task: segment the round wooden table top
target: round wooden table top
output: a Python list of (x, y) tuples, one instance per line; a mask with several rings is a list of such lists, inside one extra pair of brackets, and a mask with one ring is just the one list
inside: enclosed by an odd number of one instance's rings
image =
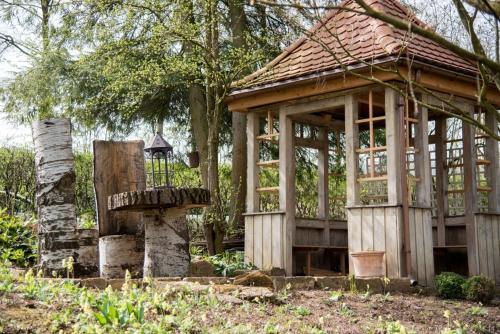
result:
[(115, 194), (108, 197), (108, 210), (121, 211), (125, 210), (132, 211), (140, 211), (164, 209), (180, 207), (187, 208), (204, 207), (210, 205), (210, 194), (209, 190), (201, 188), (160, 188), (156, 189), (151, 189), (126, 192)]

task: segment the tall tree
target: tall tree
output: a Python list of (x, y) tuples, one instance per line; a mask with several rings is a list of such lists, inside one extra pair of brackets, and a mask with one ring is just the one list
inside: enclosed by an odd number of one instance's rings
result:
[[(280, 48), (272, 44), (283, 39), (261, 38), (261, 31), (250, 35), (247, 20), (237, 21), (238, 16), (245, 15), (243, 3), (238, 4), (240, 14), (232, 15), (234, 7), (218, 0), (203, 1), (195, 0), (169, 1), (151, 0), (147, 1), (129, 0), (118, 3), (110, 0), (93, 0), (74, 5), (65, 21), (68, 26), (81, 26), (76, 38), (91, 51), (82, 55), (73, 68), (72, 76), (76, 78), (69, 106), (71, 112), (89, 125), (96, 121), (107, 126), (110, 130), (127, 131), (138, 121), (153, 122), (160, 117), (168, 122), (181, 123), (191, 129), (191, 138), (199, 153), (202, 184), (211, 190), (213, 206), (206, 211), (205, 232), (210, 254), (222, 250), (222, 241), (225, 235), (227, 204), (222, 202), (219, 186), (219, 163), (221, 146), (230, 146), (230, 132), (237, 133), (232, 137), (239, 141), (235, 160), (244, 162), (236, 167), (235, 183), (244, 185), (246, 145), (243, 115), (230, 116), (225, 107), (224, 99), (230, 89), (231, 82), (241, 77), (262, 62)], [(230, 215), (241, 214), (245, 191), (238, 188), (239, 197), (234, 199), (231, 205), (239, 208)], [(256, 22), (256, 15), (252, 11), (249, 22)], [(236, 117), (235, 130), (231, 129), (232, 117)], [(284, 30), (277, 29), (278, 34), (284, 35)], [(257, 31), (261, 25), (255, 25)]]
[[(244, 226), (243, 217), (243, 213), (245, 209), (246, 181), (247, 157), (246, 115), (242, 113), (232, 113), (232, 142), (233, 146), (232, 155), (232, 184), (233, 190), (231, 206), (231, 218), (240, 226)], [(244, 8), (244, 0), (229, 0), (228, 4), (232, 38), (232, 42), (235, 48), (248, 52), (246, 41), (248, 30), (246, 15)]]

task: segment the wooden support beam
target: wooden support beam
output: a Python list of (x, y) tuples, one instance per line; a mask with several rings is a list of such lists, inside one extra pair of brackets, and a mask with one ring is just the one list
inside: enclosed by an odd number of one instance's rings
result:
[(346, 151), (346, 187), (347, 191), (346, 204), (348, 206), (354, 206), (359, 204), (360, 197), (359, 188), (359, 183), (357, 182), (359, 166), (359, 161), (355, 150), (359, 148), (359, 140), (358, 125), (355, 123), (358, 118), (358, 103), (354, 95), (350, 94), (345, 96), (345, 129)]
[[(385, 104), (382, 98), (380, 97), (383, 95), (379, 95), (381, 96), (377, 98), (374, 96), (374, 98), (372, 102), (373, 106), (384, 108), (385, 106)], [(358, 102), (362, 103), (363, 104), (369, 104), (369, 99), (368, 99), (360, 97), (358, 98)]]
[[(286, 89), (274, 87), (260, 90), (257, 97), (255, 92), (251, 92), (231, 95), (227, 97), (225, 101), (230, 111), (247, 111), (248, 109), (265, 105), (325, 94), (350, 89), (373, 85), (373, 81), (368, 79), (349, 75), (347, 76), (343, 75), (330, 78), (318, 84), (318, 78), (314, 78), (302, 84), (295, 84), (287, 85)], [(383, 81), (396, 80), (400, 77), (397, 74), (385, 71), (379, 71), (371, 69), (369, 72), (365, 72), (366, 75), (371, 76)]]
[[(487, 183), (491, 190), (488, 195), (488, 210), (491, 212), (500, 212), (500, 173), (499, 150), (499, 143), (495, 139), (488, 136), (486, 139), (485, 158), (490, 162), (487, 167), (486, 173)], [(486, 112), (485, 118), (486, 126), (494, 132), (498, 133), (498, 122), (495, 116), (490, 112)]]
[(435, 152), (436, 156), (436, 200), (437, 222), (437, 239), (439, 247), (445, 246), (445, 215), (447, 215), (447, 198), (446, 194), (447, 188), (447, 170), (445, 169), (446, 149), (445, 145), (446, 135), (446, 118), (439, 118), (435, 120), (436, 134), (436, 140), (435, 142), (436, 148)]
[[(466, 234), (469, 274), (470, 276), (479, 274), (476, 239), (475, 219), (474, 213), (477, 209), (477, 204), (476, 200), (477, 196), (476, 165), (476, 156), (474, 138), (474, 127), (468, 123), (462, 122), (463, 153), (464, 169), (464, 196), (465, 206), (466, 226)], [(464, 109), (472, 116), (475, 107), (471, 104), (464, 105)]]
[[(468, 99), (471, 101), (476, 101), (478, 93), (476, 79), (471, 79), (459, 78), (455, 76), (450, 76), (425, 70), (422, 70), (419, 79), (418, 83), (429, 89), (442, 92), (447, 96), (462, 97)], [(489, 86), (486, 91), (486, 97), (490, 102), (496, 106), (500, 106), (500, 95), (498, 91), (494, 86)], [(407, 77), (408, 67), (405, 65), (400, 67), (400, 73)]]
[(324, 228), (323, 233), (323, 241), (324, 245), (330, 245), (330, 233), (329, 224), (327, 220), (329, 213), (329, 192), (328, 186), (329, 170), (328, 157), (329, 153), (328, 146), (328, 129), (324, 127), (319, 129), (319, 139), (322, 144), (322, 148), (318, 150), (318, 214), (319, 218), (326, 219)]
[(273, 134), (269, 134), (259, 135), (255, 137), (257, 139), (255, 140), (264, 141), (277, 141), (278, 137), (279, 137), (279, 133), (271, 133)]
[(274, 130), (273, 129), (273, 117), (272, 112), (269, 108), (267, 116), (267, 128), (268, 134), (273, 134)]
[(295, 231), (295, 152), (294, 148), (295, 134), (293, 122), (287, 115), (286, 110), (280, 110), (279, 117), (279, 129), (280, 134), (279, 141), (279, 158), (280, 162), (279, 175), (279, 206), (281, 211), (285, 212), (284, 225), (282, 237), (284, 258), (282, 262), (287, 275), (293, 275), (293, 267), (292, 250)]
[(308, 102), (294, 103), (287, 106), (283, 106), (280, 110), (285, 113), (289, 116), (293, 115), (326, 111), (334, 109), (344, 105), (344, 96), (337, 96), (335, 97)]
[[(415, 124), (415, 129), (416, 129), (414, 146), (415, 148), (415, 163), (416, 175), (419, 180), (417, 183), (416, 190), (417, 204), (426, 207), (431, 207), (431, 187), (432, 183), (431, 176), (431, 169), (429, 153), (428, 134), (428, 110), (418, 105), (416, 114), (417, 120)], [(426, 95), (421, 98), (425, 101)]]
[(252, 213), (259, 212), (259, 197), (256, 190), (259, 185), (259, 174), (256, 165), (259, 160), (259, 144), (256, 138), (259, 133), (259, 113), (249, 113), (247, 116), (247, 183), (246, 206), (246, 213)]
[(270, 160), (266, 161), (259, 161), (257, 164), (257, 166), (264, 168), (274, 168), (279, 166), (279, 160)]
[(308, 148), (320, 150), (324, 147), (324, 142), (320, 140), (305, 138), (295, 137), (295, 146)]
[(385, 102), (386, 124), (387, 165), (387, 176), (388, 198), (388, 204), (395, 205), (402, 205), (402, 173), (400, 165), (401, 161), (406, 158), (401, 155), (401, 146), (405, 142), (401, 142), (400, 127), (400, 117), (403, 117), (398, 112), (397, 92), (390, 88), (385, 88)]
[(310, 114), (301, 114), (295, 115), (290, 116), (293, 121), (299, 123), (322, 127), (327, 127), (331, 129), (335, 129), (335, 130), (344, 128), (344, 122), (340, 120), (333, 120), (324, 116), (332, 116), (327, 114), (323, 116), (312, 115)]
[(256, 188), (256, 192), (259, 193), (270, 193), (279, 192), (279, 187), (277, 186), (273, 187), (260, 187)]

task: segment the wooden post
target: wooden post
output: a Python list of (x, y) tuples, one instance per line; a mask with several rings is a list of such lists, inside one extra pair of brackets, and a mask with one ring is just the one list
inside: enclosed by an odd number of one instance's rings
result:
[(401, 142), (400, 127), (400, 117), (403, 117), (398, 112), (397, 92), (390, 88), (385, 88), (385, 102), (386, 124), (387, 165), (387, 176), (388, 198), (388, 204), (393, 205), (402, 205), (402, 199), (401, 193), (402, 185), (402, 172), (400, 166), (401, 162), (405, 157), (401, 155), (401, 146), (405, 142)]
[[(434, 274), (434, 265), (433, 250), (432, 229), (431, 196), (432, 183), (431, 174), (431, 168), (429, 152), (428, 113), (428, 109), (418, 105), (415, 117), (418, 121), (415, 125), (415, 140), (414, 144), (415, 152), (415, 169), (417, 178), (416, 195), (417, 205), (426, 209), (414, 209), (415, 217), (413, 221), (415, 228), (415, 238), (410, 238), (415, 244), (414, 248), (416, 253), (411, 255), (415, 261), (417, 269), (412, 263), (412, 269), (418, 279), (425, 277), (424, 285), (432, 285)], [(418, 94), (417, 98), (424, 102), (427, 102), (427, 96)], [(417, 212), (421, 214), (420, 228), (418, 228), (418, 218)]]
[[(477, 207), (476, 199), (477, 195), (476, 166), (476, 160), (474, 126), (462, 121), (463, 149), (464, 179), (464, 191), (466, 231), (468, 261), (469, 273), (470, 277), (479, 273), (476, 245), (476, 235), (474, 217)], [(470, 104), (465, 104), (464, 107), (465, 111), (472, 116), (474, 111), (474, 106)]]
[(404, 264), (401, 268), (403, 275), (410, 276), (412, 272), (411, 263), (410, 233), (409, 228), (409, 214), (407, 190), (406, 151), (404, 127), (404, 110), (405, 104), (401, 97), (399, 97), (396, 91), (388, 87), (385, 90), (386, 139), (387, 151), (387, 179), (388, 205), (402, 206), (401, 211), (402, 234), (403, 240)]
[(279, 202), (280, 210), (285, 212), (283, 236), (282, 237), (285, 269), (286, 275), (293, 275), (293, 261), (292, 256), (295, 227), (295, 161), (294, 140), (295, 136), (293, 122), (286, 114), (286, 110), (280, 110), (279, 119), (279, 165)]
[(247, 115), (247, 183), (246, 206), (246, 213), (250, 213), (259, 212), (259, 196), (256, 190), (259, 185), (259, 172), (256, 165), (259, 160), (259, 144), (256, 138), (259, 134), (259, 114), (255, 112), (249, 112)]
[(359, 148), (359, 140), (358, 125), (355, 123), (358, 118), (358, 102), (352, 94), (345, 96), (345, 127), (346, 149), (346, 202), (347, 206), (352, 206), (360, 204), (359, 189), (359, 184), (357, 180), (359, 167), (359, 161), (355, 150)]
[[(417, 204), (429, 208), (431, 207), (431, 187), (432, 183), (431, 176), (431, 169), (429, 153), (428, 124), (428, 109), (418, 106), (416, 118), (418, 119), (418, 123), (415, 124), (416, 133), (415, 134), (415, 161), (416, 175), (419, 179), (416, 189), (417, 197)], [(420, 98), (426, 102), (426, 95)]]
[(445, 168), (446, 150), (446, 118), (441, 117), (436, 119), (435, 124), (436, 129), (435, 133), (436, 157), (436, 199), (437, 221), (437, 232), (438, 246), (445, 246), (445, 222), (444, 218), (447, 211), (447, 198), (446, 194), (447, 188), (447, 172)]
[[(491, 190), (488, 195), (488, 210), (491, 212), (500, 212), (500, 174), (499, 151), (499, 145), (498, 141), (491, 137), (486, 137), (485, 159), (491, 161), (487, 168), (486, 179), (487, 177), (487, 183)], [(486, 126), (495, 133), (498, 133), (498, 122), (495, 116), (490, 112), (486, 112), (485, 118)]]
[(318, 150), (318, 172), (319, 176), (318, 189), (318, 214), (319, 218), (323, 219), (325, 226), (323, 232), (323, 241), (324, 245), (330, 245), (330, 232), (328, 216), (329, 216), (329, 189), (328, 185), (329, 171), (328, 158), (329, 160), (328, 143), (328, 130), (325, 126), (319, 129), (319, 139), (321, 142), (323, 147)]

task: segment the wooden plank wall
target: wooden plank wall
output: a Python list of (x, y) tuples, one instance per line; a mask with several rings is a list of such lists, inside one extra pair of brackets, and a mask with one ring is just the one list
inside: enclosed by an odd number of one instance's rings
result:
[[(295, 220), (296, 225), (294, 241), (294, 245), (321, 246), (347, 246), (347, 222), (327, 219), (307, 218), (296, 217)], [(328, 240), (324, 237), (325, 229), (328, 233)]]
[(412, 276), (415, 279), (422, 285), (427, 286), (433, 285), (434, 271), (433, 248), (432, 225), (432, 212), (430, 208), (423, 208), (409, 207), (409, 220), (410, 240)]
[(474, 221), (475, 230), (477, 238), (477, 251), (476, 249), (478, 267), (476, 271), (480, 274), (491, 278), (495, 280), (496, 285), (500, 285), (500, 214), (494, 214), (476, 213)]
[(249, 214), (245, 215), (245, 262), (254, 264), (260, 269), (268, 270), (274, 267), (279, 268), (284, 268), (285, 264), (285, 245), (283, 241), (285, 233), (284, 218), (284, 213), (280, 212), (274, 213), (265, 213)]
[[(400, 206), (388, 206), (368, 207), (351, 207), (347, 209), (348, 219), (348, 242), (349, 252), (366, 251), (370, 250), (385, 251), (385, 256), (386, 276), (390, 278), (395, 278), (402, 277), (403, 272), (402, 235), (402, 210)], [(349, 272), (354, 273), (354, 270), (351, 257), (349, 257)]]

